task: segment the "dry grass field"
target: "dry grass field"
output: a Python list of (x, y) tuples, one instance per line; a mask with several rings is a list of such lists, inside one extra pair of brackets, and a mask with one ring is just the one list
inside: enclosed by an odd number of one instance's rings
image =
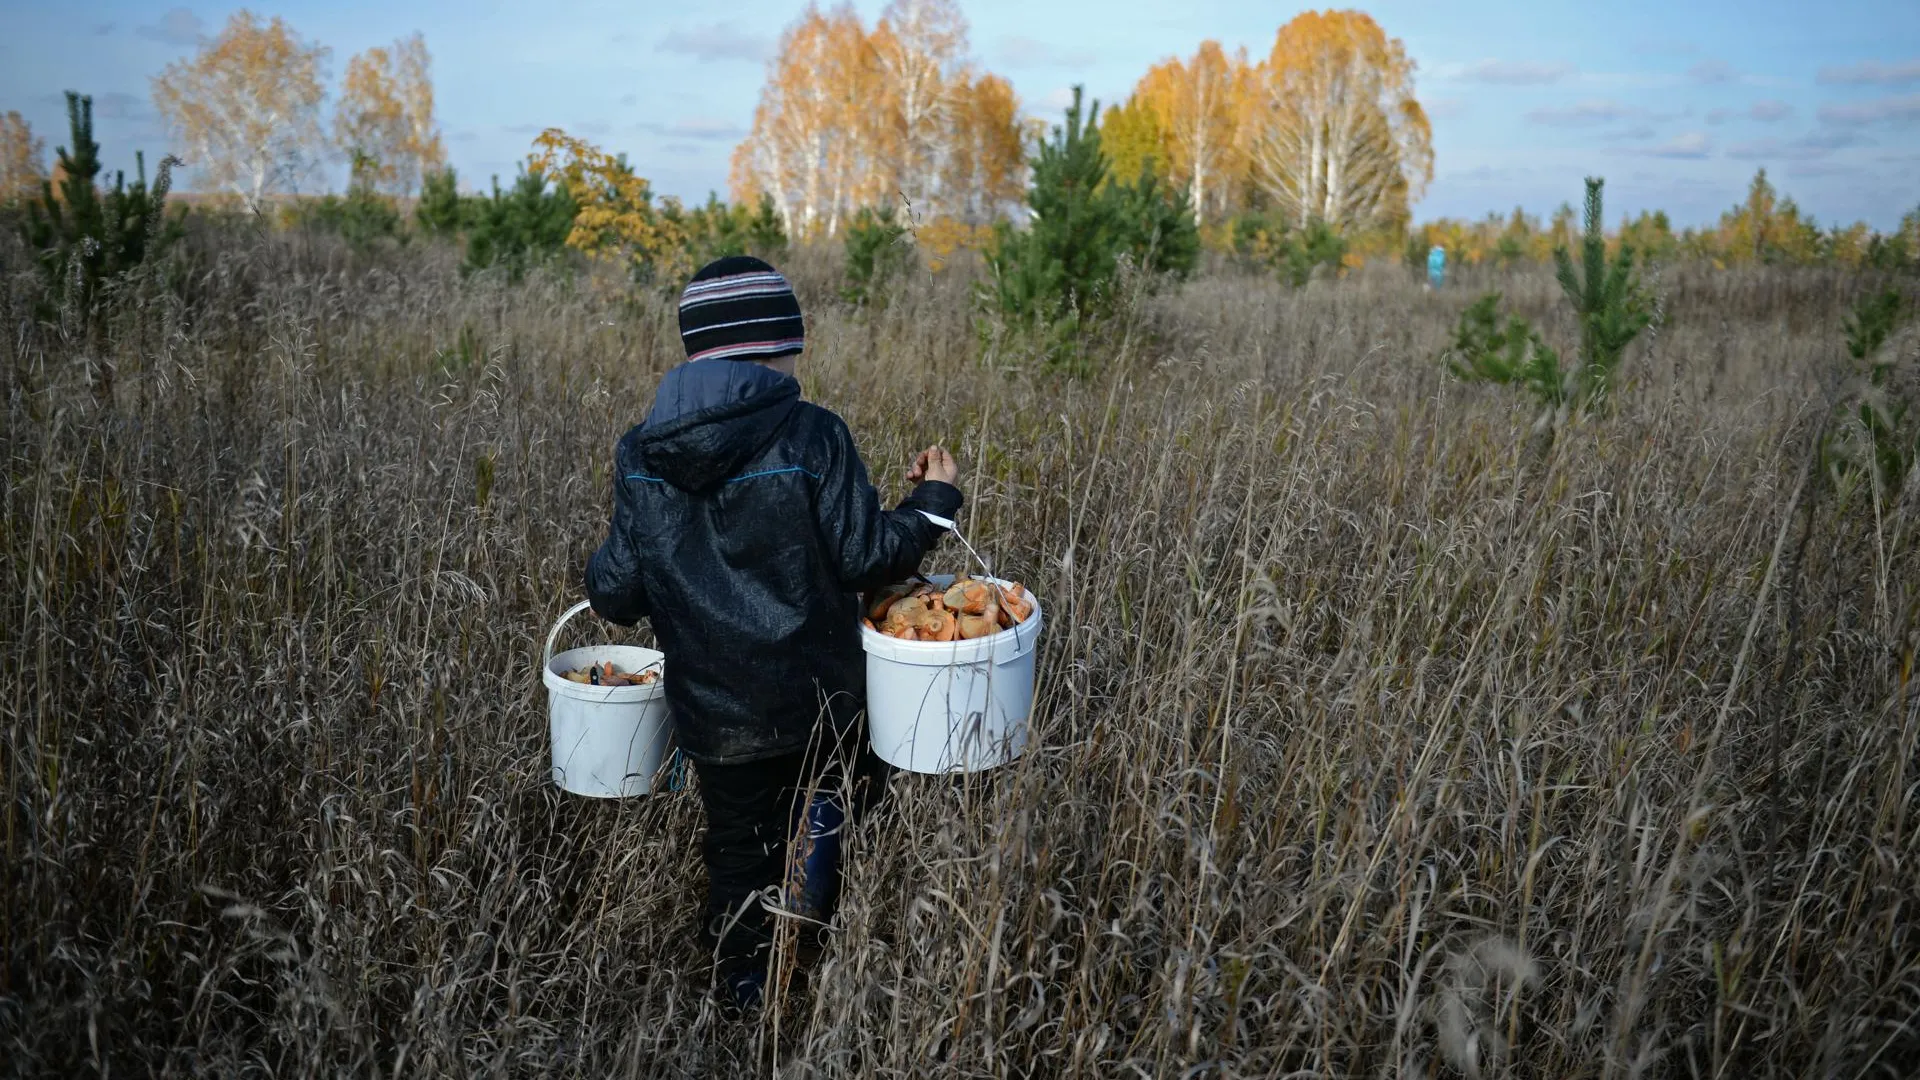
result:
[[(963, 272), (908, 282), (873, 314), (840, 304), (833, 252), (788, 258), (811, 320), (806, 393), (846, 416), (889, 497), (913, 448), (942, 439), (963, 458), (967, 534), (1048, 604), (1035, 748), (1013, 767), (964, 780), (906, 775), (854, 840), (840, 931), (818, 968), (755, 1022), (720, 1016), (690, 931), (702, 882), (693, 791), (608, 803), (560, 795), (550, 783), (538, 650), (605, 526), (611, 449), (680, 352), (671, 304), (537, 276), (517, 287), (458, 279), (452, 253), (418, 247), (374, 259), (294, 236), (201, 242), (173, 295), (126, 306), (100, 336), (33, 316), (40, 287), (16, 248), (4, 253), (0, 690), (6, 781), (0, 890), (0, 1060), (9, 1075), (335, 1076), (1268, 1077), (1913, 1077), (1920, 1068), (1920, 692), (1920, 503), (1841, 502), (1809, 469), (1809, 446), (1844, 358), (1840, 319), (1867, 283), (1835, 271), (1662, 273), (1662, 325), (1633, 349), (1618, 409), (1542, 439), (1519, 396), (1444, 379), (1435, 358), (1480, 281), (1429, 294), (1397, 269), (1295, 291), (1225, 271), (1124, 306), (1087, 378), (1056, 376), (978, 342)], [(1565, 342), (1553, 281), (1533, 272), (1496, 283)]]

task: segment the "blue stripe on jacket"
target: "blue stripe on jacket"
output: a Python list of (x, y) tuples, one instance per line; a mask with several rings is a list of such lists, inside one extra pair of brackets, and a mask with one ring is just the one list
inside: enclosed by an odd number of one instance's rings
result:
[[(803, 474), (815, 480), (821, 480), (820, 475), (800, 466), (785, 467), (763, 470), (737, 476), (724, 481), (729, 484), (762, 477), (795, 473)], [(653, 483), (666, 483), (665, 479), (638, 474), (628, 474), (625, 479)]]

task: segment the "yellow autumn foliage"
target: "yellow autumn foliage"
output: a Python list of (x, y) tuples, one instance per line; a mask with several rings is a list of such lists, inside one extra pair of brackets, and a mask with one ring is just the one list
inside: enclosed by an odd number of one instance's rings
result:
[(578, 207), (566, 244), (591, 258), (620, 263), (641, 275), (672, 280), (690, 272), (684, 228), (654, 208), (649, 181), (635, 174), (622, 157), (616, 157), (585, 140), (574, 137), (557, 128), (548, 128), (536, 137), (529, 163), (564, 187)]

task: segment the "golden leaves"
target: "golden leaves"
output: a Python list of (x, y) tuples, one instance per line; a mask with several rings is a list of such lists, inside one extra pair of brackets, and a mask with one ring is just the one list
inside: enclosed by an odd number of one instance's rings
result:
[[(1197, 223), (1203, 223), (1210, 206), (1225, 212), (1234, 177), (1245, 172), (1239, 166), (1239, 129), (1248, 77), (1244, 54), (1229, 58), (1216, 40), (1203, 41), (1190, 61), (1171, 59), (1152, 67), (1136, 86), (1134, 98), (1152, 116), (1158, 141), (1157, 159), (1161, 173), (1188, 191)], [(1131, 182), (1138, 172), (1119, 174), (1115, 178)]]
[(0, 115), (0, 206), (35, 197), (44, 178), (44, 140), (34, 136), (30, 126), (16, 110)]
[(317, 114), (325, 92), (320, 70), (330, 50), (303, 42), (279, 16), (264, 23), (246, 9), (232, 15), (220, 35), (205, 44), (194, 58), (171, 63), (152, 83), (154, 105), (167, 125), (186, 144), (184, 155), (204, 186), (226, 189), (257, 205), (265, 194), (311, 172), (324, 145)]
[(592, 258), (615, 261), (671, 280), (689, 271), (685, 230), (653, 208), (650, 185), (627, 165), (623, 157), (611, 156), (595, 145), (550, 127), (533, 140), (537, 153), (529, 157), (529, 164), (563, 186), (579, 207), (566, 243)]
[(1024, 149), (1013, 90), (1003, 78), (974, 72), (965, 65), (966, 25), (952, 0), (894, 0), (870, 34), (850, 6), (824, 13), (812, 8), (784, 32), (761, 95), (750, 136), (734, 151), (729, 185), (736, 202), (754, 202), (763, 193), (772, 198), (790, 236), (833, 235), (858, 207), (899, 198), (909, 202), (918, 221), (952, 217), (973, 225), (992, 219), (1020, 196), (1024, 183)]
[(375, 47), (353, 57), (347, 68), (335, 121), (335, 141), (352, 160), (354, 182), (395, 195), (411, 194), (427, 173), (445, 164), (445, 150), (434, 119), (434, 97), (430, 73), (430, 59), (421, 34), (396, 41), (391, 49)]
[(1390, 39), (1372, 18), (1358, 11), (1308, 11), (1281, 27), (1267, 60), (1255, 69), (1244, 117), (1256, 182), (1302, 224), (1317, 219), (1342, 227), (1371, 227), (1402, 219), (1432, 175), (1431, 127), (1413, 92), (1414, 64), (1398, 39)]

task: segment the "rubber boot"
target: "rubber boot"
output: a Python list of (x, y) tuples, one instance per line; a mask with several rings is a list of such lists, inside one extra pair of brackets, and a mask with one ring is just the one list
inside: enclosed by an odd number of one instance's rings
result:
[(813, 795), (805, 810), (804, 829), (795, 828), (799, 850), (795, 851), (787, 891), (786, 902), (788, 909), (809, 919), (825, 923), (831, 918), (839, 889), (839, 871), (845, 811), (837, 797), (824, 793)]
[(765, 968), (756, 966), (734, 971), (726, 975), (722, 980), (725, 996), (722, 1000), (724, 1004), (741, 1013), (749, 1013), (759, 1008), (763, 1000), (768, 974)]

